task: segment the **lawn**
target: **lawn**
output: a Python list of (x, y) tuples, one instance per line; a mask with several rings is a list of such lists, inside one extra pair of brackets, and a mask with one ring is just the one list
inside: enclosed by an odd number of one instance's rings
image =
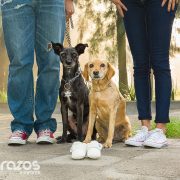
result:
[(171, 119), (171, 123), (168, 123), (167, 128), (167, 133), (166, 134), (168, 138), (180, 138), (180, 117), (176, 118), (174, 117), (172, 118)]

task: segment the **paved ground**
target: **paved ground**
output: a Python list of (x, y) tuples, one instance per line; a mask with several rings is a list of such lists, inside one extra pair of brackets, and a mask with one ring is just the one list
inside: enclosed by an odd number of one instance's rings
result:
[[(71, 159), (69, 151), (71, 144), (57, 145), (59, 144), (49, 145), (35, 145), (35, 134), (30, 138), (28, 144), (24, 146), (20, 146), (16, 147), (8, 146), (6, 142), (10, 132), (9, 124), (12, 118), (7, 108), (8, 107), (0, 106), (0, 176), (0, 180), (22, 180), (40, 179), (45, 180), (85, 180), (115, 180), (113, 179), (122, 180), (164, 180), (169, 179), (176, 180), (180, 180), (180, 140), (169, 139), (169, 147), (162, 149), (151, 149), (126, 147), (123, 143), (116, 144), (110, 149), (103, 149), (101, 159), (95, 160), (86, 159), (77, 161)], [(58, 109), (53, 116), (58, 119), (58, 128), (56, 136), (62, 133), (62, 126), (61, 119), (58, 113)], [(136, 122), (137, 116), (129, 113), (133, 125)], [(179, 111), (175, 110), (171, 112), (171, 116), (179, 116)], [(17, 171), (13, 170), (8, 170), (8, 167), (12, 168), (13, 164), (17, 169), (19, 164), (20, 166)], [(35, 169), (35, 165), (39, 165), (41, 169)], [(32, 167), (30, 171), (24, 169), (29, 167)]]

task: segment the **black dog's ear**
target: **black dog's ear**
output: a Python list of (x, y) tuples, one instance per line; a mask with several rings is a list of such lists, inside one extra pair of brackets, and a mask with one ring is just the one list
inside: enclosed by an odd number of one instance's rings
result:
[(55, 53), (55, 54), (60, 55), (60, 52), (62, 52), (64, 48), (62, 44), (58, 43), (50, 42), (52, 43), (52, 47)]
[(77, 45), (76, 46), (75, 48), (79, 55), (83, 54), (86, 47), (88, 47), (88, 44), (83, 44), (81, 43)]

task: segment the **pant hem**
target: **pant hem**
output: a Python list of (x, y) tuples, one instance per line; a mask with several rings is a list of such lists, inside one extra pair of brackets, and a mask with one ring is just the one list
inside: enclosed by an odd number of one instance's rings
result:
[(170, 120), (169, 119), (165, 120), (161, 121), (163, 120), (156, 120), (153, 122), (158, 123), (164, 123), (162, 124), (170, 123)]
[(152, 117), (138, 117), (139, 120), (152, 120)]

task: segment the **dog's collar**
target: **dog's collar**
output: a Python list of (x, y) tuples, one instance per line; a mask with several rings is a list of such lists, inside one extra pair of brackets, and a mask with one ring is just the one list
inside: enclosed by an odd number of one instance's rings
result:
[(75, 77), (73, 77), (73, 78), (68, 80), (62, 79), (65, 83), (64, 88), (67, 90), (69, 90), (71, 86), (71, 85), (81, 74), (81, 68), (79, 67), (77, 72), (75, 73)]

